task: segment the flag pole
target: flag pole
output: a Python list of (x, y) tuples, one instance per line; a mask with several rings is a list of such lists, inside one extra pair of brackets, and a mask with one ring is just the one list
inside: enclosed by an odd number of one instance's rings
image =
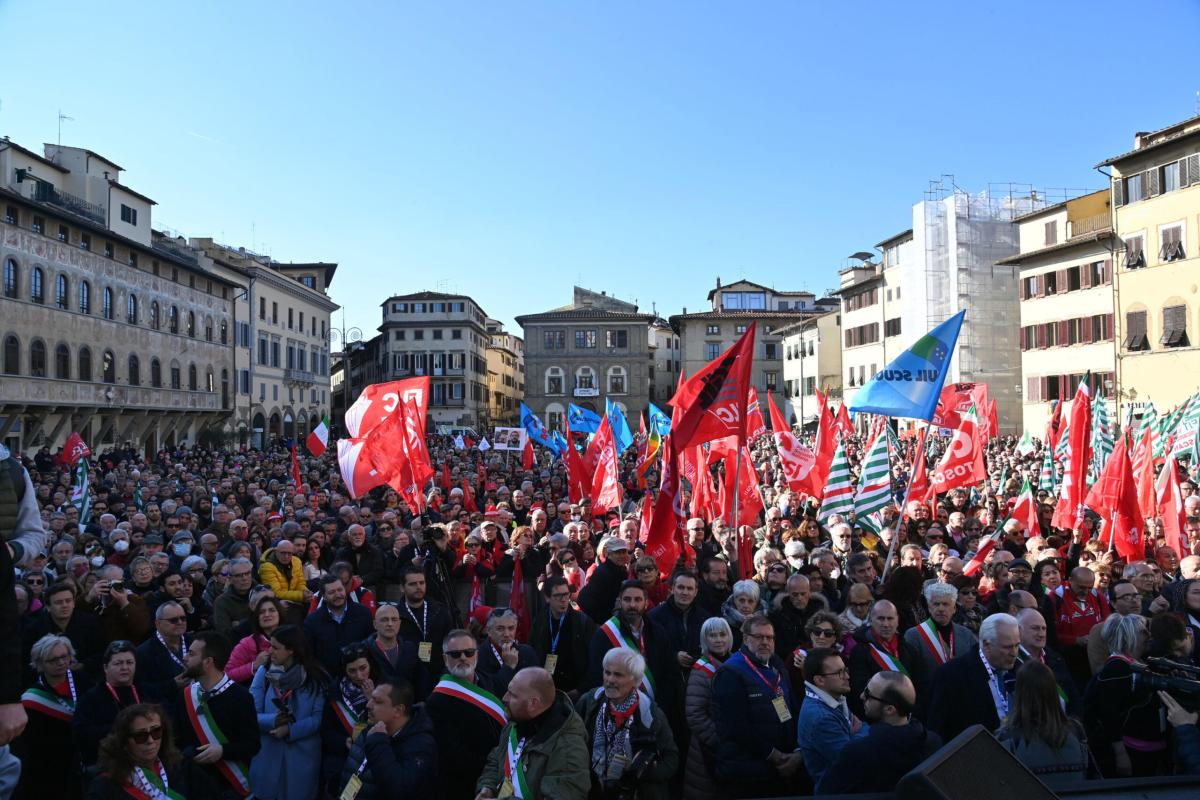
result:
[(886, 580), (896, 551), (901, 529), (905, 521), (913, 484), (913, 478), (916, 472), (916, 466), (925, 456), (925, 451), (931, 424), (931, 420), (925, 420), (925, 431), (918, 444), (917, 451), (912, 463), (912, 467), (906, 488), (900, 516), (896, 529), (893, 533), (885, 563), (881, 581)]
[(733, 494), (733, 511), (734, 547), (731, 559), (731, 576), (738, 577), (738, 558), (740, 547), (739, 505), (740, 487), (740, 468), (743, 446), (739, 440), (735, 463), (735, 478)]

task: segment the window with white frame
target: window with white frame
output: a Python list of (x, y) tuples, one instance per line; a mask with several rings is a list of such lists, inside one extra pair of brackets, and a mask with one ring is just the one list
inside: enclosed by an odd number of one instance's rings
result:
[(589, 366), (582, 366), (577, 369), (575, 373), (575, 389), (596, 389), (596, 374), (594, 369)]
[(607, 394), (625, 394), (627, 391), (627, 370), (622, 366), (613, 366), (608, 369), (607, 384)]
[(564, 372), (561, 367), (548, 367), (545, 374), (545, 393), (548, 395), (562, 395), (564, 392), (563, 388)]

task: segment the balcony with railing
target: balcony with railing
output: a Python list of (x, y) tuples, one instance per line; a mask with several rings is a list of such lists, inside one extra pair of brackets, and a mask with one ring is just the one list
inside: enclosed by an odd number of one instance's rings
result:
[(1111, 230), (1111, 218), (1108, 213), (1104, 213), (1081, 218), (1069, 220), (1070, 228), (1069, 238)]
[(38, 181), (35, 185), (34, 200), (56, 206), (83, 217), (102, 225), (106, 223), (106, 213), (102, 206), (89, 202), (78, 196), (59, 190), (49, 183)]
[(290, 383), (318, 383), (318, 377), (316, 373), (311, 371), (292, 368), (286, 368), (284, 371), (284, 381)]
[(0, 405), (11, 404), (70, 406), (90, 406), (123, 410), (163, 410), (218, 411), (221, 406), (220, 392), (197, 391), (148, 386), (133, 386), (126, 384), (81, 381), (25, 376), (18, 378), (0, 381)]

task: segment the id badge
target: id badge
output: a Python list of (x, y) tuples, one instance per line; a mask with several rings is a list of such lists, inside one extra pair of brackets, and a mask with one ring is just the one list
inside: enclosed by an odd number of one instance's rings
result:
[(355, 800), (363, 785), (361, 779), (358, 774), (352, 774), (345, 787), (339, 796), (339, 800)]
[(558, 657), (556, 654), (551, 653), (546, 656), (544, 667), (546, 671), (552, 675), (555, 671)]
[(432, 653), (432, 643), (427, 641), (423, 641), (419, 643), (418, 652), (418, 656), (421, 661), (427, 663), (431, 661)]
[(505, 777), (499, 789), (498, 798), (506, 798), (513, 797), (515, 793), (512, 781)]
[(792, 717), (784, 697), (780, 695), (773, 699), (772, 703), (780, 722), (788, 722)]

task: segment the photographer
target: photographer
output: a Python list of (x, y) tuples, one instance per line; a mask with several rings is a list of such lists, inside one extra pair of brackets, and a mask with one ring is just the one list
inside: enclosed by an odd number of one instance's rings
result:
[(1180, 774), (1200, 775), (1200, 729), (1196, 726), (1200, 718), (1200, 713), (1189, 711), (1182, 706), (1168, 693), (1160, 690), (1157, 695), (1167, 711), (1167, 720), (1174, 729), (1175, 743), (1176, 772)]
[(89, 591), (80, 606), (85, 610), (90, 611), (98, 617), (104, 638), (109, 642), (126, 640), (136, 643), (143, 641), (152, 629), (151, 614), (144, 598), (125, 588), (123, 569), (110, 563), (99, 570), (99, 578)]
[(645, 673), (645, 659), (631, 648), (621, 647), (609, 650), (603, 657), (603, 686), (581, 697), (575, 708), (583, 720), (591, 762), (592, 797), (607, 800), (626, 799), (651, 800), (669, 797), (668, 781), (678, 767), (678, 751), (665, 714), (647, 695), (637, 689)]

